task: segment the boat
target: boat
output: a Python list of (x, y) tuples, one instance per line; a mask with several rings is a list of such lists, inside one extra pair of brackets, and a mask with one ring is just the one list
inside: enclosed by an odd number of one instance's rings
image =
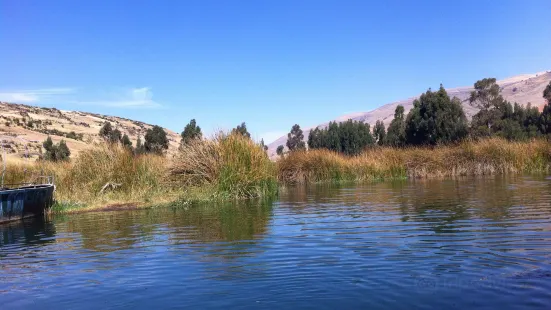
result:
[(2, 168), (0, 188), (0, 224), (37, 216), (42, 215), (52, 206), (54, 201), (53, 197), (55, 189), (54, 180), (53, 176), (38, 176), (32, 181), (16, 184), (4, 184), (7, 162), (5, 149), (2, 144), (2, 151), (1, 155), (2, 161)]

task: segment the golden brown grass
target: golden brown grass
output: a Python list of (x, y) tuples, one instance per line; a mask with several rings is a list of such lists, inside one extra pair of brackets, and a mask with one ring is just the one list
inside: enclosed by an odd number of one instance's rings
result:
[[(543, 139), (526, 142), (509, 142), (499, 139), (492, 139), (475, 142), (464, 142), (455, 146), (442, 146), (431, 148), (373, 148), (357, 156), (349, 157), (326, 150), (318, 150), (291, 153), (275, 163), (269, 160), (263, 149), (251, 140), (237, 135), (220, 135), (214, 139), (196, 141), (181, 150), (173, 157), (150, 155), (135, 156), (123, 146), (94, 146), (69, 162), (54, 163), (41, 161), (12, 161), (8, 163), (5, 184), (28, 182), (42, 175), (54, 175), (56, 185), (56, 198), (64, 210), (80, 210), (84, 207), (93, 209), (121, 203), (131, 203), (139, 207), (175, 202), (209, 201), (221, 199), (253, 198), (271, 196), (277, 193), (278, 184), (354, 181), (358, 182), (389, 179), (414, 178), (436, 178), (477, 175), (520, 173), (542, 173), (551, 171), (551, 144)], [(102, 187), (108, 183), (117, 183), (119, 187), (101, 192)]]
[(277, 193), (277, 186), (275, 165), (268, 157), (265, 151), (257, 144), (250, 139), (236, 134), (226, 135), (220, 134), (213, 140), (198, 140), (185, 147), (174, 157), (169, 168), (171, 179), (182, 187), (194, 187), (207, 186), (213, 188), (215, 194), (224, 198), (254, 198), (271, 196)]
[(401, 149), (393, 148), (374, 148), (366, 151), (359, 156), (349, 157), (326, 150), (315, 150), (292, 153), (281, 159), (277, 162), (278, 179), (282, 184), (321, 182), (359, 181), (402, 178), (436, 178), (475, 175), (503, 174), (514, 173), (538, 173), (549, 172), (551, 168), (551, 145), (546, 140), (535, 140), (527, 142), (509, 142), (505, 140), (496, 138), (476, 142), (467, 141), (455, 146), (421, 147), (413, 147)]
[[(134, 156), (131, 151), (121, 146), (114, 145), (110, 146), (104, 145), (94, 147), (80, 154), (77, 158), (70, 162), (59, 162), (55, 163), (43, 161), (22, 163), (8, 163), (6, 175), (6, 183), (22, 183), (35, 180), (37, 176), (44, 175), (54, 176), (56, 187), (56, 200), (66, 205), (83, 206), (94, 208), (119, 203), (133, 203), (141, 205), (154, 201), (162, 202), (177, 198), (177, 193), (165, 184), (167, 160), (163, 156), (151, 155)], [(114, 189), (109, 188), (101, 193), (102, 188), (106, 183), (121, 184)]]

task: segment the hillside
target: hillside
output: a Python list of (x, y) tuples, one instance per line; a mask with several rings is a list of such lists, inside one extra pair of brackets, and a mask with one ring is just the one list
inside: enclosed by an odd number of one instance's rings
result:
[[(534, 74), (528, 74), (520, 75), (497, 81), (502, 89), (502, 93), (505, 99), (512, 102), (517, 102), (524, 105), (528, 103), (540, 107), (540, 112), (545, 102), (542, 95), (545, 88), (551, 80), (551, 71), (547, 71)], [(371, 111), (349, 114), (338, 117), (333, 121), (345, 121), (349, 119), (366, 122), (373, 126), (377, 120), (382, 120), (387, 126), (393, 118), (395, 108), (399, 105), (404, 105), (406, 115), (413, 106), (413, 101), (420, 95), (384, 105)], [(473, 86), (447, 89), (448, 95), (458, 97), (463, 103), (463, 107), (466, 114), (469, 119), (478, 111), (468, 104), (468, 100), (470, 93), (473, 89)], [(285, 145), (287, 140), (287, 136), (283, 136), (268, 145), (268, 153), (270, 157), (276, 156), (276, 150), (279, 145)], [(306, 141), (311, 129), (327, 126), (329, 122), (325, 122), (311, 127), (303, 128), (304, 136)]]
[[(111, 122), (114, 128), (118, 128), (123, 134), (127, 134), (135, 146), (139, 135), (143, 138), (146, 132), (152, 125), (141, 122), (123, 118), (84, 112), (59, 110), (55, 108), (43, 108), (20, 104), (0, 102), (0, 140), (6, 149), (9, 158), (21, 158), (28, 154), (32, 157), (36, 157), (40, 154), (42, 143), (49, 135), (56, 144), (63, 138), (74, 156), (94, 143), (101, 143), (102, 139), (98, 135), (100, 129), (105, 122)], [(170, 142), (169, 153), (177, 149), (180, 139), (179, 135), (165, 128)], [(75, 133), (74, 137), (71, 132)]]

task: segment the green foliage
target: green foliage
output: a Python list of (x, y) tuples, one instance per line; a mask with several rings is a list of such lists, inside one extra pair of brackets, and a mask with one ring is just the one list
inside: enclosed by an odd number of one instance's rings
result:
[(120, 130), (118, 129), (114, 129), (111, 134), (109, 138), (109, 142), (113, 143), (117, 143), (121, 141), (122, 137), (122, 134)]
[(286, 145), (290, 151), (303, 150), (305, 149), (305, 142), (303, 141), (304, 137), (303, 132), (298, 124), (294, 124), (290, 132), (289, 134), (288, 132), (288, 139)]
[(202, 135), (201, 129), (200, 127), (196, 125), (196, 120), (192, 119), (185, 127), (182, 133), (181, 134), (181, 145), (185, 145), (192, 141), (193, 140), (197, 139), (201, 139)]
[(162, 127), (156, 125), (147, 130), (145, 137), (145, 141), (144, 145), (145, 151), (149, 153), (162, 154), (168, 149), (169, 143), (166, 133)]
[(124, 134), (121, 140), (123, 146), (128, 148), (131, 149), (132, 149), (132, 143), (130, 139), (127, 134)]
[[(470, 133), (471, 137), (476, 138), (497, 136), (505, 138), (509, 140), (523, 140), (533, 138), (546, 133), (545, 125), (543, 125), (546, 121), (545, 110), (540, 114), (538, 109), (528, 104), (524, 107), (517, 103), (512, 104), (504, 99), (501, 95), (499, 85), (496, 84), (495, 79), (483, 79), (475, 83), (475, 91), (472, 92), (470, 102), (481, 109), (478, 113), (474, 115), (471, 122)], [(548, 86), (547, 94), (544, 90), (544, 96), (551, 96), (551, 87)]]
[(547, 104), (543, 107), (543, 110), (540, 116), (538, 123), (540, 131), (543, 135), (548, 135), (546, 136), (551, 137), (551, 81), (548, 86), (546, 88), (543, 93), (543, 97), (547, 100)]
[(247, 129), (246, 124), (247, 123), (243, 122), (242, 123), (232, 130), (232, 134), (239, 134), (245, 137), (250, 138), (250, 134)]
[(120, 142), (122, 138), (122, 134), (120, 130), (118, 129), (113, 129), (113, 128), (110, 122), (106, 122), (102, 127), (100, 130), (99, 135), (101, 137), (106, 141), (110, 143), (118, 143)]
[(323, 129), (316, 128), (310, 131), (308, 139), (308, 145), (310, 149), (318, 149), (322, 148), (331, 150), (337, 152), (343, 153), (347, 155), (356, 155), (358, 154), (367, 147), (374, 145), (375, 141), (372, 134), (371, 135), (370, 125), (363, 122), (348, 120), (349, 121), (339, 123), (335, 122), (330, 122), (327, 128)]
[(405, 131), (404, 106), (398, 105), (395, 110), (394, 118), (391, 122), (388, 128), (385, 144), (390, 146), (399, 147), (404, 146), (406, 142)]
[(143, 144), (140, 136), (139, 135), (136, 144), (136, 146), (134, 150), (135, 154), (138, 155), (146, 153), (145, 146)]
[(56, 162), (69, 160), (70, 155), (71, 153), (64, 140), (61, 140), (58, 144), (54, 144), (50, 136), (43, 142), (43, 146), (45, 150), (43, 157), (44, 160)]
[(269, 150), (268, 149), (268, 146), (266, 145), (265, 144), (264, 140), (262, 139), (261, 138), (260, 145), (264, 150), (265, 151)]
[(73, 131), (70, 132), (65, 135), (66, 138), (77, 140), (82, 140), (83, 138), (83, 134), (81, 133), (78, 134)]
[(277, 155), (282, 156), (284, 152), (284, 147), (283, 145), (279, 145), (276, 150)]
[(467, 135), (468, 131), (468, 127), (466, 117), (460, 102), (457, 98), (451, 99), (442, 85), (436, 93), (429, 90), (413, 102), (414, 107), (408, 114), (405, 127), (406, 143), (412, 145), (429, 145), (442, 144), (459, 141)]
[(496, 78), (485, 78), (478, 81), (474, 84), (474, 90), (471, 92), (469, 100), (470, 104), (480, 110), (488, 110), (492, 108), (496, 108), (500, 106), (504, 100), (500, 93), (500, 87), (496, 82)]
[(101, 137), (106, 140), (110, 140), (113, 130), (112, 126), (110, 122), (106, 122), (101, 128), (99, 132), (100, 137)]
[(543, 93), (543, 97), (547, 100), (548, 104), (550, 104), (551, 106), (551, 82), (550, 82), (545, 89)]
[(378, 145), (383, 145), (385, 141), (386, 137), (386, 129), (384, 124), (381, 120), (377, 120), (375, 125), (373, 129), (373, 134), (374, 138)]
[(539, 122), (540, 130), (544, 135), (551, 135), (551, 103), (549, 103), (544, 106), (542, 113), (541, 113)]

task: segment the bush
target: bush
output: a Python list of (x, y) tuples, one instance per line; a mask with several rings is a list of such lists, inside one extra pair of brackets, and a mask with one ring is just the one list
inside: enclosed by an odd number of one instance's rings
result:
[(53, 144), (51, 137), (48, 137), (46, 141), (43, 142), (43, 146), (45, 150), (43, 157), (44, 160), (56, 162), (59, 161), (65, 161), (69, 160), (71, 153), (64, 140), (62, 140), (57, 144)]
[(149, 129), (148, 129), (145, 136), (145, 140), (144, 147), (146, 152), (150, 153), (154, 153), (160, 155), (164, 153), (164, 151), (168, 149), (169, 143), (166, 133), (162, 127), (156, 125)]

